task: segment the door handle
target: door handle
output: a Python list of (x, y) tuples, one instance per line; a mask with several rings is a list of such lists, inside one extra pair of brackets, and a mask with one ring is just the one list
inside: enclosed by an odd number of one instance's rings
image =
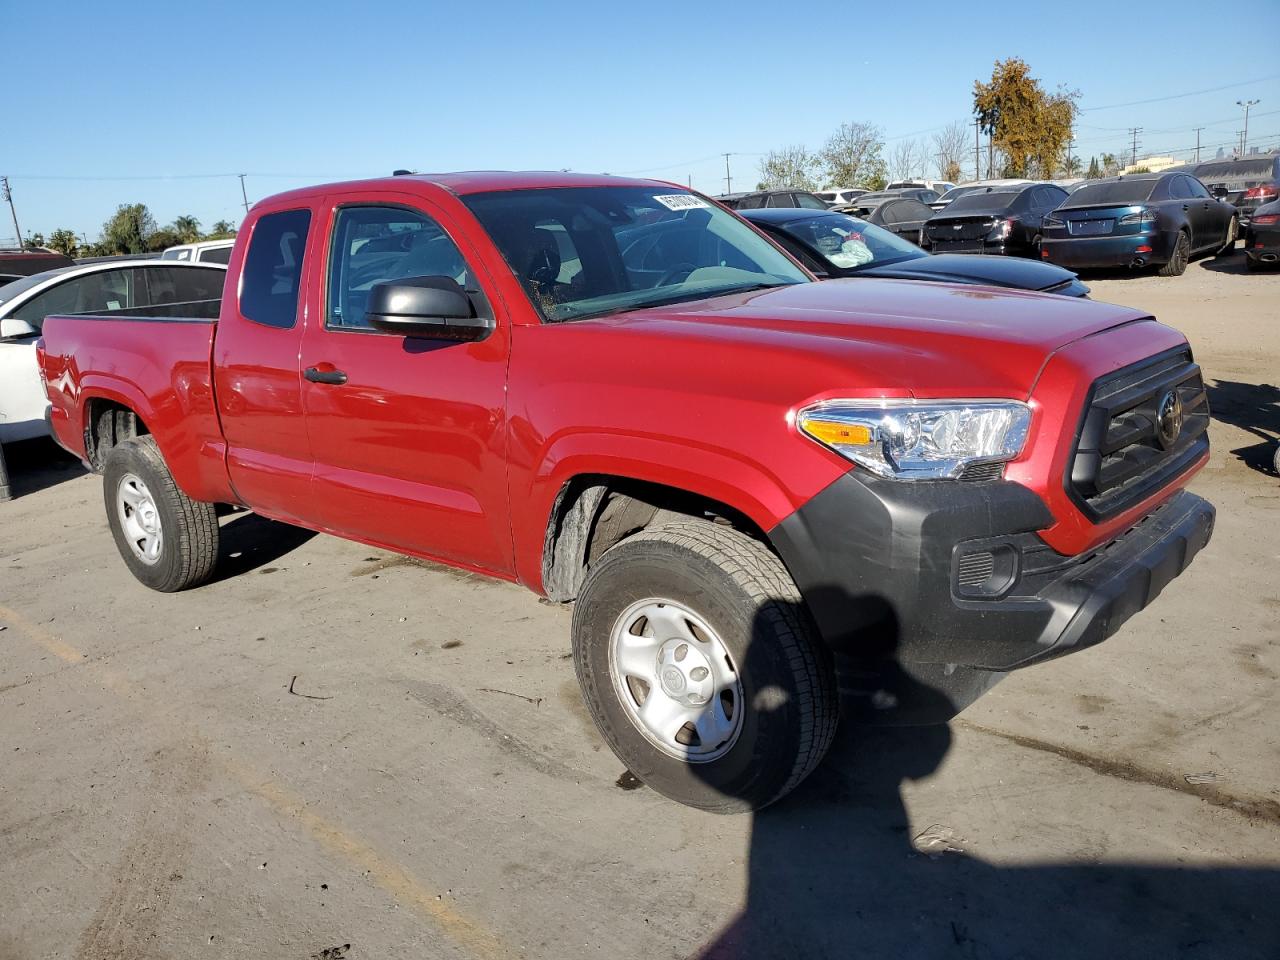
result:
[(1186, 212), (1189, 208), (1189, 205), (1185, 204), (1182, 205), (1182, 210)]
[(304, 378), (311, 382), (324, 384), (337, 385), (345, 384), (348, 378), (345, 372), (334, 369), (322, 369), (314, 366), (304, 369)]

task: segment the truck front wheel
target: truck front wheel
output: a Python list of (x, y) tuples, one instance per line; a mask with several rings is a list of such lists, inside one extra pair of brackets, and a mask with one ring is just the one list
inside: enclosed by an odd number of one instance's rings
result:
[(712, 812), (732, 813), (758, 809), (791, 792), (816, 766), (830, 747), (837, 723), (838, 702), (831, 660), (785, 567), (765, 546), (736, 530), (706, 522), (682, 521), (644, 530), (611, 547), (592, 567), (579, 594), (573, 617), (573, 645), (576, 668), (586, 704), (611, 749), (636, 777), (670, 799)]
[(219, 531), (214, 504), (192, 501), (177, 486), (152, 437), (147, 435), (126, 440), (111, 449), (103, 469), (104, 495), (109, 524), (119, 552), (132, 573), (141, 583), (160, 592), (174, 592), (196, 586), (208, 579), (216, 563)]

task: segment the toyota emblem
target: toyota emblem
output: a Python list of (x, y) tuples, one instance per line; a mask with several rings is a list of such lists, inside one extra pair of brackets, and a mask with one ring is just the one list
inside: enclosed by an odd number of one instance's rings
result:
[(1182, 403), (1176, 390), (1170, 390), (1160, 400), (1157, 417), (1157, 425), (1160, 442), (1166, 449), (1170, 448), (1177, 442), (1182, 429), (1184, 417)]

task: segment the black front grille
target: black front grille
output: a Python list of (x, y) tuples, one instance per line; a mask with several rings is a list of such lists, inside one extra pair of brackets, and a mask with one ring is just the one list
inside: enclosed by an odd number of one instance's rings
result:
[[(1200, 370), (1185, 347), (1155, 356), (1102, 378), (1094, 383), (1077, 438), (1076, 451), (1066, 479), (1067, 490), (1091, 519), (1103, 519), (1123, 511), (1151, 495), (1186, 470), (1208, 450), (1209, 409)], [(1161, 409), (1174, 405), (1174, 399), (1180, 403), (1183, 418), (1177, 434), (1161, 429)], [(1173, 418), (1166, 416), (1164, 426), (1168, 428)]]

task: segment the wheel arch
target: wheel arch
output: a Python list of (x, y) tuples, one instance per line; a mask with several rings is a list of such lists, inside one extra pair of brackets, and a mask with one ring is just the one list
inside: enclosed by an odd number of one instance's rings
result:
[(548, 516), (543, 542), (540, 568), (542, 592), (552, 601), (565, 602), (575, 599), (593, 562), (612, 546), (636, 532), (676, 520), (691, 519), (730, 526), (774, 551), (764, 526), (743, 509), (702, 492), (623, 474), (589, 473), (572, 476), (561, 485)]

